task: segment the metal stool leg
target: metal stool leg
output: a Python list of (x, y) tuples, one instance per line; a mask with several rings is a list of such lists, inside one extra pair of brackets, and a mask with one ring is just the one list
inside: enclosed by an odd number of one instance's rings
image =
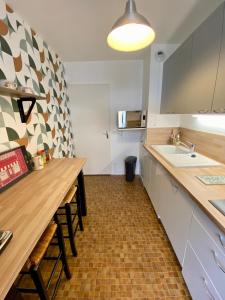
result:
[(34, 283), (38, 293), (41, 300), (50, 300), (41, 275), (40, 270), (37, 268), (35, 268), (30, 270), (30, 274)]
[(71, 279), (72, 276), (71, 275), (67, 260), (66, 252), (65, 247), (63, 236), (62, 229), (58, 219), (58, 217), (55, 213), (54, 219), (57, 224), (57, 237), (60, 249), (62, 253), (61, 258), (61, 259), (63, 266), (67, 279)]
[(22, 300), (24, 299), (17, 289), (15, 284), (13, 284), (10, 290), (6, 296), (5, 300)]
[(70, 244), (72, 252), (74, 256), (77, 256), (77, 252), (76, 248), (74, 235), (73, 230), (73, 226), (72, 217), (71, 208), (69, 203), (65, 204), (66, 215), (68, 230)]

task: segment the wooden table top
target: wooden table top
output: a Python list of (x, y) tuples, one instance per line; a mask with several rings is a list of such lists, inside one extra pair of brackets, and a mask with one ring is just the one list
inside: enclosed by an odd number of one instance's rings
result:
[(83, 167), (86, 161), (84, 158), (63, 158), (61, 159), (54, 159), (43, 169), (39, 171), (34, 171), (7, 190), (0, 194), (0, 229), (13, 231), (13, 238), (0, 255), (0, 299), (4, 299), (6, 295), (42, 234), (71, 186)]
[(225, 175), (225, 165), (221, 163), (221, 166), (211, 167), (193, 167), (179, 168), (174, 167), (170, 164), (155, 150), (149, 145), (144, 145), (145, 149), (153, 156), (154, 156), (161, 165), (183, 186), (193, 199), (205, 212), (219, 227), (225, 233), (225, 216), (216, 209), (209, 201), (210, 200), (225, 199), (225, 185), (206, 185), (196, 178), (196, 176), (203, 175)]

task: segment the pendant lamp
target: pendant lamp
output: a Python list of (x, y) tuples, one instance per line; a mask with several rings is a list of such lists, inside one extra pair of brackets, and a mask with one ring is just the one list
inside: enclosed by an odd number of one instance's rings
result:
[(144, 48), (150, 45), (154, 41), (155, 37), (155, 33), (150, 24), (145, 17), (139, 14), (136, 9), (136, 5), (134, 0), (127, 0), (126, 7), (124, 15), (118, 19), (112, 28), (107, 38), (107, 42), (109, 46), (115, 50), (119, 51), (128, 52), (136, 51)]

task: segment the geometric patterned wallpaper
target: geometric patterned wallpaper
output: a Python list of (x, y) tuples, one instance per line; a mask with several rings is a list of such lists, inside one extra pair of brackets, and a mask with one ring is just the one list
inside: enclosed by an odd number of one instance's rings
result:
[(65, 72), (63, 64), (58, 56), (25, 21), (15, 14), (13, 10), (7, 5), (4, 0), (0, 0), (0, 79), (6, 79), (15, 81), (18, 86), (24, 86), (31, 87), (37, 95), (45, 96), (47, 100), (37, 100), (27, 124), (21, 123), (16, 99), (0, 95), (0, 152), (2, 152), (20, 145), (25, 145), (27, 150), (32, 154), (36, 153), (38, 149), (44, 148), (49, 149), (54, 158), (66, 156), (70, 157), (74, 155), (74, 146), (71, 121), (70, 120), (69, 99), (67, 93), (67, 87), (65, 79)]

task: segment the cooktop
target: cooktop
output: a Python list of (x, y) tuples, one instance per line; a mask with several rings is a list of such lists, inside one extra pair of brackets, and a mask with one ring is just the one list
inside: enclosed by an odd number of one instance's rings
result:
[(221, 200), (209, 200), (210, 203), (216, 208), (225, 216), (225, 199)]

